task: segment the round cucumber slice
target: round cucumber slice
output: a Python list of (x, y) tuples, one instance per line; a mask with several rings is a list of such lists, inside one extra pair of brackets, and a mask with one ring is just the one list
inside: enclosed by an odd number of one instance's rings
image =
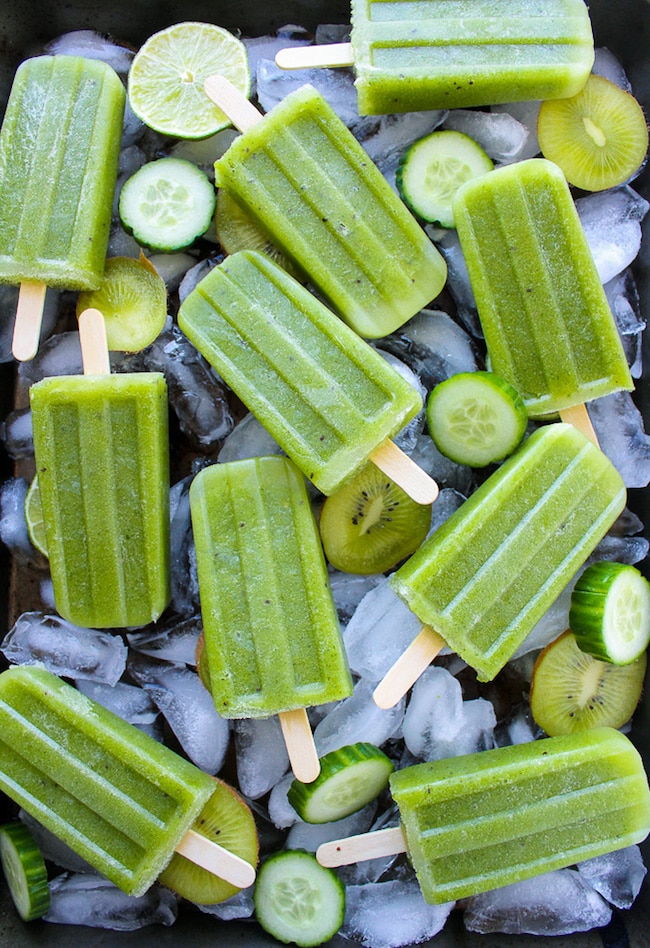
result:
[(369, 743), (359, 742), (330, 752), (321, 758), (321, 770), (316, 780), (308, 784), (294, 779), (288, 793), (288, 800), (302, 819), (309, 823), (318, 824), (339, 820), (360, 809), (378, 796), (387, 785), (389, 777), (394, 768), (392, 761), (377, 747)]
[(633, 565), (611, 562), (598, 562), (588, 567), (579, 579), (572, 593), (569, 617), (569, 622), (579, 648), (603, 661), (619, 665), (626, 665), (637, 660), (646, 650), (650, 641), (650, 583)]
[(139, 243), (159, 252), (172, 252), (187, 247), (208, 230), (212, 222), (216, 201), (214, 186), (204, 172), (187, 160), (178, 158), (163, 158), (145, 164), (126, 181), (121, 190), (119, 201), (119, 214), (124, 227)]
[(279, 941), (306, 947), (321, 945), (336, 934), (342, 924), (345, 910), (345, 887), (334, 871), (320, 865), (313, 854), (300, 850), (288, 850), (274, 853), (262, 865), (258, 874), (254, 892), (254, 901), (256, 918), (262, 928)]
[(435, 386), (428, 399), (427, 414), (429, 432), (439, 451), (453, 461), (473, 467), (482, 467), (503, 459), (515, 450), (525, 434), (528, 418), (524, 402), (512, 385), (493, 372), (479, 371), (457, 374)]
[(17, 821), (0, 826), (0, 859), (9, 890), (17, 910), (24, 922), (42, 917), (49, 910), (50, 896), (46, 866), (41, 852), (30, 830), (22, 822)]
[(493, 170), (493, 162), (482, 148), (471, 138), (465, 134), (454, 130), (440, 130), (432, 133), (414, 142), (401, 156), (396, 175), (396, 185), (403, 200), (416, 216), (425, 221), (437, 223), (446, 228), (455, 227), (452, 205), (454, 195), (460, 186), (469, 180)]

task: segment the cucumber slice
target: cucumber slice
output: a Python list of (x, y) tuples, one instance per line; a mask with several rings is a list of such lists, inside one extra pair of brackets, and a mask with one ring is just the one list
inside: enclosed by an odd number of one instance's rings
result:
[(210, 227), (215, 208), (216, 198), (214, 187), (205, 173), (189, 161), (177, 158), (163, 158), (144, 165), (127, 180), (121, 190), (119, 201), (119, 214), (124, 227), (139, 243), (159, 252), (172, 252), (187, 247)]
[(394, 768), (392, 761), (377, 747), (369, 743), (359, 742), (330, 752), (321, 758), (321, 770), (316, 780), (308, 784), (294, 779), (288, 792), (288, 800), (302, 819), (314, 825), (339, 820), (360, 809), (378, 796), (387, 785), (390, 774)]
[(334, 871), (320, 865), (313, 854), (300, 850), (288, 850), (275, 853), (264, 862), (259, 871), (254, 892), (255, 917), (263, 929), (279, 941), (286, 943), (295, 943), (300, 946), (315, 946), (323, 944), (338, 931), (342, 924), (345, 911), (345, 887)]
[(471, 138), (465, 134), (454, 130), (441, 130), (432, 133), (414, 142), (401, 156), (396, 175), (396, 185), (402, 199), (415, 215), (424, 221), (439, 223), (442, 227), (451, 228), (455, 227), (452, 205), (454, 195), (460, 186), (467, 181), (494, 169), (493, 162), (482, 148)]
[(603, 561), (589, 566), (578, 580), (572, 594), (569, 616), (569, 623), (578, 645), (582, 650), (603, 661), (618, 665), (625, 665), (635, 661), (644, 653), (650, 642), (650, 582), (632, 565)]
[(41, 852), (30, 830), (22, 822), (17, 821), (0, 826), (0, 859), (9, 890), (18, 913), (25, 922), (42, 917), (49, 910), (50, 896), (46, 866)]
[(456, 374), (437, 385), (430, 394), (427, 405), (427, 416), (429, 432), (439, 451), (453, 461), (473, 467), (482, 467), (503, 459), (515, 450), (525, 434), (528, 417), (524, 402), (512, 385), (493, 372), (478, 371)]

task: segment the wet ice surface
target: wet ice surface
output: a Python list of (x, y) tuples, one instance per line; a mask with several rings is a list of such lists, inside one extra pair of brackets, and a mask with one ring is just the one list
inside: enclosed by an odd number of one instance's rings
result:
[(30, 540), (24, 513), (25, 499), (29, 485), (25, 479), (21, 477), (8, 479), (0, 488), (0, 539), (5, 545), (18, 562), (26, 564), (34, 561), (36, 554)]
[(286, 842), (286, 849), (303, 849), (314, 853), (321, 844), (333, 840), (346, 838), (369, 831), (377, 810), (377, 805), (374, 801), (357, 811), (342, 819), (324, 824), (309, 824), (299, 819), (294, 822), (289, 831)]
[(464, 914), (464, 923), (469, 930), (486, 934), (497, 932), (555, 936), (604, 927), (610, 920), (612, 912), (611, 908), (577, 871), (572, 869), (563, 869), (469, 898)]
[(372, 699), (373, 684), (362, 678), (355, 686), (352, 696), (342, 700), (333, 709), (314, 729), (314, 740), (320, 757), (333, 750), (358, 741), (364, 741), (381, 746), (395, 735), (401, 725), (404, 713), (405, 699), (401, 699), (394, 708), (387, 710), (379, 709)]
[(592, 254), (602, 283), (607, 283), (629, 266), (638, 255), (641, 241), (641, 223), (648, 211), (648, 202), (629, 186), (624, 186), (578, 198), (575, 203)]
[(39, 612), (29, 612), (21, 615), (3, 640), (0, 649), (8, 661), (17, 664), (42, 665), (51, 672), (63, 677), (88, 679), (110, 685), (116, 684), (124, 673), (126, 665), (127, 649), (120, 637), (104, 631), (79, 627), (70, 623), (56, 615), (49, 615)]
[(346, 894), (346, 912), (341, 934), (369, 948), (395, 948), (418, 943), (434, 937), (443, 927), (454, 906), (454, 902), (436, 906), (429, 905), (424, 901), (417, 881), (413, 879), (388, 881), (348, 887)]
[(577, 869), (584, 880), (611, 904), (621, 909), (626, 909), (631, 906), (639, 893), (642, 884), (647, 873), (639, 847), (635, 845), (579, 863)]
[(253, 893), (253, 887), (242, 890), (230, 898), (222, 902), (214, 904), (206, 905), (197, 904), (198, 909), (204, 913), (225, 921), (250, 918), (254, 914)]
[(4, 444), (7, 454), (14, 459), (24, 459), (34, 455), (31, 413), (30, 408), (23, 408), (12, 411), (0, 425), (0, 436)]
[(80, 925), (117, 931), (135, 931), (150, 925), (159, 924), (170, 927), (178, 916), (178, 900), (175, 894), (166, 888), (154, 885), (141, 897), (129, 896), (101, 876), (64, 873), (54, 878), (50, 883), (51, 904), (44, 920), (54, 923)]
[(519, 160), (529, 138), (528, 128), (508, 112), (496, 112), (476, 110), (455, 109), (450, 112), (443, 125), (444, 128), (464, 133), (477, 142), (494, 162), (504, 164)]
[(159, 726), (159, 720), (160, 712), (147, 690), (124, 682), (118, 682), (113, 686), (99, 683), (91, 680), (77, 679), (75, 685), (79, 691), (120, 717), (156, 739), (162, 740), (162, 730)]
[(242, 719), (234, 722), (235, 745), (237, 754), (237, 774), (239, 786), (243, 794), (253, 800), (265, 796), (286, 773), (289, 767), (289, 760), (278, 717), (274, 716), (266, 719)]

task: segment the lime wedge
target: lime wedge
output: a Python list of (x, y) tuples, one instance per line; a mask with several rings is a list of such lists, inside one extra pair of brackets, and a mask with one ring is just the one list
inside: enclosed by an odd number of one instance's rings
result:
[(24, 507), (29, 537), (31, 542), (36, 549), (46, 557), (48, 553), (40, 494), (37, 475), (32, 481), (26, 495)]
[(160, 133), (180, 138), (200, 139), (212, 135), (231, 124), (225, 114), (208, 99), (203, 87), (207, 76), (216, 75), (224, 77), (246, 96), (250, 94), (250, 74), (247, 53), (244, 44), (227, 30), (211, 24), (196, 22), (183, 22), (167, 28), (151, 36), (144, 44), (134, 58), (128, 77), (128, 93), (131, 106), (136, 115), (147, 125)]

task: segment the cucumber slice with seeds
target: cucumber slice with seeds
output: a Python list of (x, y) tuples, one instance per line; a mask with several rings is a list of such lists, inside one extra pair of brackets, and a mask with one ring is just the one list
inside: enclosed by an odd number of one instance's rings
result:
[(264, 862), (258, 873), (254, 894), (255, 915), (261, 927), (280, 942), (297, 944), (305, 947), (321, 945), (336, 934), (343, 922), (345, 910), (345, 887), (334, 871), (320, 865), (313, 854), (300, 850), (288, 850), (275, 853)]
[(626, 665), (638, 659), (646, 650), (650, 641), (650, 583), (633, 565), (611, 562), (599, 562), (588, 567), (579, 579), (572, 593), (569, 617), (569, 623), (578, 645), (582, 650), (603, 661), (619, 665)]
[(41, 852), (30, 830), (22, 822), (17, 821), (0, 826), (0, 859), (10, 893), (19, 914), (25, 922), (42, 917), (49, 910), (50, 896), (46, 866)]
[(387, 785), (390, 774), (394, 768), (392, 761), (377, 747), (369, 743), (359, 742), (330, 752), (321, 758), (321, 770), (316, 780), (308, 784), (294, 779), (288, 793), (288, 800), (302, 819), (309, 823), (318, 824), (339, 820), (360, 809), (378, 796)]

